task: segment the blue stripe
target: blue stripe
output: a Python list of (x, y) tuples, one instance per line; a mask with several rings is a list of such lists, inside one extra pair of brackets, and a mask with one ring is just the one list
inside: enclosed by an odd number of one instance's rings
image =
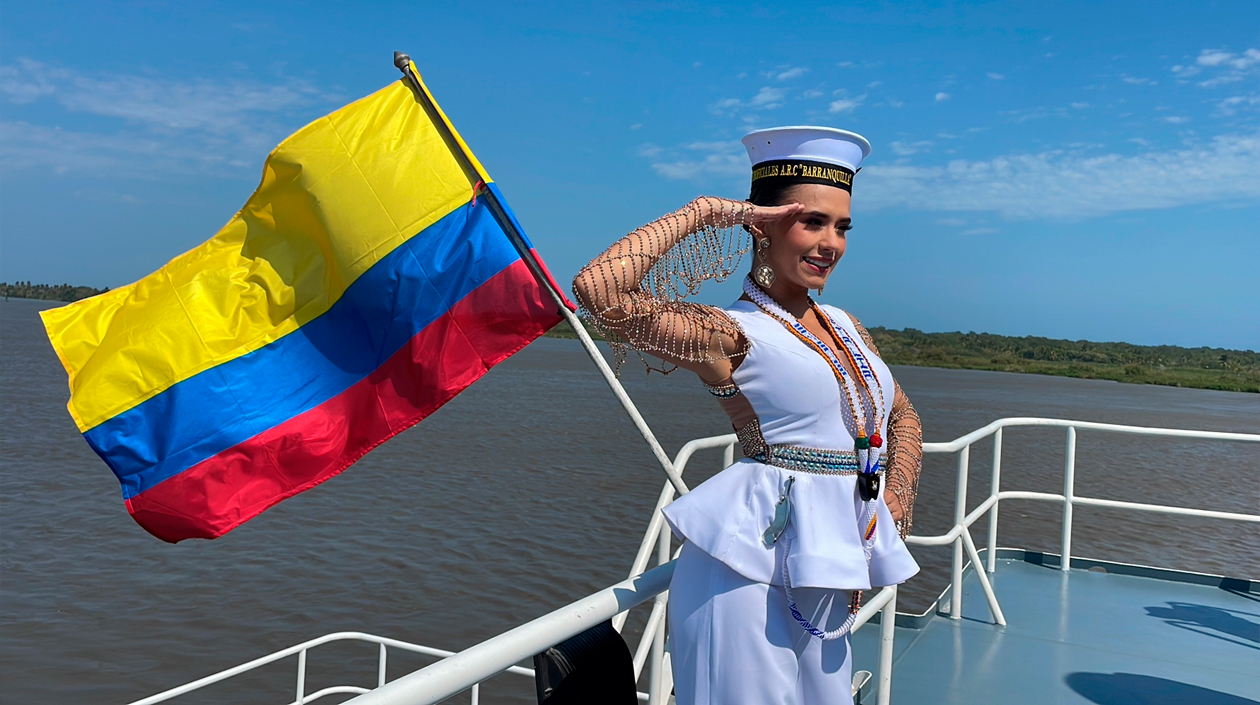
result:
[(465, 296), (519, 259), (518, 254), (483, 202), (461, 207), (399, 246), (357, 279), (327, 312), (266, 347), (211, 368), (100, 424), (83, 434), (90, 445), (109, 465), (122, 483), (124, 497), (130, 498), (204, 460), (323, 403), (369, 375), (411, 339)]

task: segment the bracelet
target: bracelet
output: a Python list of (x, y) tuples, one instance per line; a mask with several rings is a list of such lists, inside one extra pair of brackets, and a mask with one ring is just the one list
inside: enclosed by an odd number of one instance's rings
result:
[(732, 398), (740, 394), (741, 390), (733, 381), (728, 383), (715, 385), (702, 381), (705, 388), (712, 395), (721, 399), (727, 399)]

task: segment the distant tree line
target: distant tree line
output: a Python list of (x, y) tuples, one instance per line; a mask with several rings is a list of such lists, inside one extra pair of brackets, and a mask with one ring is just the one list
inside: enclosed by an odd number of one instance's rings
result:
[[(1254, 351), (1168, 346), (1142, 346), (1123, 343), (1104, 343), (970, 333), (927, 333), (914, 329), (896, 330), (874, 327), (869, 329), (884, 360), (887, 364), (1044, 374), (1125, 382), (1260, 393), (1260, 354)], [(563, 322), (547, 334), (552, 337), (575, 338), (573, 330)], [(598, 340), (600, 334), (588, 326), (588, 331)]]
[(1013, 337), (979, 333), (926, 333), (915, 329), (895, 330), (876, 327), (870, 329), (883, 359), (890, 364), (1026, 372), (1130, 382), (1239, 391), (1260, 392), (1260, 352), (1202, 347), (1153, 346), (1061, 340), (1038, 337)]
[(85, 286), (33, 284), (29, 281), (10, 283), (0, 282), (0, 295), (6, 299), (17, 298), (71, 302), (97, 295), (109, 291), (109, 288), (99, 289)]

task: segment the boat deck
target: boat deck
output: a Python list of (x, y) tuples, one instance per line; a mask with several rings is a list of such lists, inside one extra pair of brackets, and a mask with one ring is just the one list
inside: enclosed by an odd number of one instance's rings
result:
[[(1260, 705), (1260, 583), (1075, 558), (1072, 572), (1060, 572), (1056, 556), (1001, 549), (992, 582), (1008, 624), (1003, 628), (992, 623), (978, 579), (970, 568), (964, 580), (963, 619), (953, 620), (942, 613), (919, 619), (919, 628), (897, 626), (891, 699), (893, 703), (1018, 703), (1022, 705), (1094, 703), (1100, 705), (1142, 704)], [(853, 635), (855, 669), (877, 670), (878, 628), (867, 628)], [(916, 622), (915, 618), (898, 617), (898, 624)], [(864, 695), (863, 702), (874, 702), (874, 695)]]

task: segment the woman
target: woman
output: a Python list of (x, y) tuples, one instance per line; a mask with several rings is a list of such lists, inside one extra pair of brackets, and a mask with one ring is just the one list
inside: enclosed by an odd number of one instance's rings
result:
[[(696, 373), (732, 419), (746, 457), (670, 505), (664, 513), (674, 533), (684, 541), (671, 586), (669, 622), (675, 693), (682, 704), (851, 703), (851, 666), (847, 635), (864, 589), (903, 582), (918, 571), (897, 530), (908, 531), (922, 451), (918, 417), (858, 321), (839, 309), (814, 303), (808, 290), (822, 289), (845, 251), (853, 178), (871, 147), (860, 135), (828, 128), (780, 128), (751, 133), (743, 139), (754, 168), (748, 203), (703, 197), (621, 239), (579, 273), (573, 287), (588, 317), (605, 332), (623, 361), (625, 345)], [(725, 311), (679, 300), (707, 279), (723, 279), (735, 270), (745, 230), (752, 235), (753, 265), (740, 300)], [(876, 272), (851, 274), (873, 287), (886, 286)]]

